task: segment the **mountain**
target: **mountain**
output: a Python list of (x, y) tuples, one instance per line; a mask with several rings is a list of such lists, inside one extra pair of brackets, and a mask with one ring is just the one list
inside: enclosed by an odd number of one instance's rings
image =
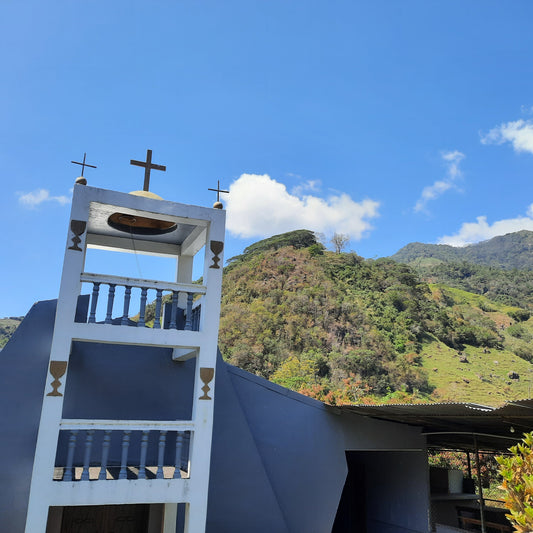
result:
[(508, 399), (528, 396), (532, 358), (533, 321), (528, 310), (443, 284), (426, 282), (412, 267), (388, 259), (366, 260), (353, 253), (339, 254), (327, 251), (307, 232), (307, 239), (302, 239), (303, 230), (264, 240), (247, 250), (227, 267), (224, 278), (219, 343), (224, 358), (233, 364), (300, 392), (333, 403), (396, 401), (464, 400), (495, 404)]
[(445, 245), (436, 245), (417, 243), (411, 243), (392, 256), (393, 260), (408, 264), (416, 270), (425, 282), (441, 283), (481, 295), (505, 304), (526, 308), (533, 310), (533, 232), (523, 231), (509, 234), (463, 248), (456, 248)]
[(419, 267), (432, 266), (444, 262), (466, 262), (505, 269), (533, 270), (533, 231), (522, 230), (517, 232), (495, 237), (489, 240), (463, 247), (454, 247), (447, 245), (424, 244), (416, 242), (408, 244), (390, 258), (396, 261)]

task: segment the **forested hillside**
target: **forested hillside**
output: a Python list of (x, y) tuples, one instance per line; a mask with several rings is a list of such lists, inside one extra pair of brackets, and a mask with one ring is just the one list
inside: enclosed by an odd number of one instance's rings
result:
[(442, 283), (474, 293), (483, 295), (495, 301), (509, 305), (521, 307), (533, 310), (533, 270), (507, 270), (464, 262), (453, 262), (439, 264), (432, 267), (422, 267), (415, 269), (424, 280), (435, 283)]
[(476, 293), (505, 304), (523, 307), (533, 310), (533, 232), (525, 230), (501, 236), (483, 242), (462, 248), (440, 245), (413, 243), (407, 245), (390, 258), (396, 261), (408, 264), (415, 269), (426, 282), (444, 283), (453, 287)]
[(325, 251), (310, 232), (300, 231), (260, 241), (232, 262), (225, 272), (219, 344), (224, 356), (229, 362), (291, 388), (332, 403), (392, 400), (466, 400), (495, 403), (506, 398), (528, 396), (531, 353), (529, 345), (533, 332), (528, 310), (442, 285), (429, 285), (410, 267), (387, 259), (365, 260), (353, 253), (337, 254)]
[(431, 266), (444, 262), (466, 262), (507, 269), (533, 270), (533, 231), (522, 230), (517, 232), (495, 237), (489, 240), (463, 247), (454, 247), (447, 245), (424, 244), (416, 242), (408, 244), (390, 258), (396, 261), (418, 267)]

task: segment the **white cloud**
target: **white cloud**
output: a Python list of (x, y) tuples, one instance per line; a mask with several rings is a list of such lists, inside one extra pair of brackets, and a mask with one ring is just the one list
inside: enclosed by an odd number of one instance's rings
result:
[(533, 154), (533, 120), (520, 120), (504, 123), (492, 129), (485, 135), (480, 136), (482, 144), (502, 144), (507, 142), (511, 143), (516, 152), (528, 152)]
[(438, 244), (446, 244), (459, 247), (489, 239), (498, 236), (522, 230), (526, 230), (533, 231), (533, 203), (528, 208), (525, 216), (519, 216), (515, 218), (496, 221), (491, 225), (487, 221), (487, 216), (480, 216), (476, 218), (476, 222), (471, 222), (463, 223), (460, 229), (456, 234), (448, 236), (444, 236), (438, 239)]
[(298, 185), (291, 190), (291, 194), (295, 196), (302, 196), (304, 192), (308, 191), (313, 192), (319, 192), (321, 185), (321, 180), (308, 180)]
[(434, 200), (451, 188), (456, 188), (455, 181), (462, 176), (462, 173), (459, 166), (461, 161), (465, 158), (464, 154), (456, 150), (454, 151), (442, 153), (442, 159), (446, 162), (447, 166), (446, 177), (443, 179), (435, 181), (433, 184), (424, 188), (420, 197), (416, 203), (414, 209), (415, 212), (425, 212), (427, 203), (432, 200)]
[(56, 202), (61, 205), (65, 205), (70, 203), (70, 198), (66, 196), (51, 196), (49, 191), (45, 189), (37, 189), (33, 191), (28, 193), (19, 193), (19, 203), (25, 207), (32, 209), (45, 202)]
[(267, 175), (243, 174), (230, 185), (230, 194), (225, 196), (228, 230), (232, 235), (243, 238), (263, 237), (298, 229), (307, 229), (328, 234), (335, 232), (349, 234), (355, 241), (361, 239), (364, 233), (372, 229), (369, 220), (378, 216), (379, 202), (368, 199), (356, 202), (348, 195), (344, 193), (333, 195), (325, 199), (317, 196), (307, 195), (299, 196), (288, 192), (286, 186)]

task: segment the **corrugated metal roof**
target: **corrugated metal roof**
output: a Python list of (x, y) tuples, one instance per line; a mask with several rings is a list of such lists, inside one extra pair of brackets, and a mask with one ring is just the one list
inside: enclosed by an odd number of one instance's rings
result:
[(475, 447), (474, 436), (480, 449), (503, 451), (520, 439), (524, 432), (533, 431), (533, 398), (509, 402), (500, 407), (493, 407), (472, 403), (401, 404), (381, 405), (358, 405), (340, 406), (341, 411), (389, 421), (419, 426), (423, 432), (427, 434), (428, 445), (455, 448), (471, 449)]

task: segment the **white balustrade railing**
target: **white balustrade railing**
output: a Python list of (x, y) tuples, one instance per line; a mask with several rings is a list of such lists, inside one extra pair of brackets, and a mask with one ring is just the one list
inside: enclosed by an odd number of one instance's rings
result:
[[(107, 290), (105, 306), (105, 317), (102, 322), (106, 324), (132, 325), (130, 310), (134, 293), (139, 293), (137, 327), (146, 327), (146, 309), (148, 300), (153, 300), (155, 307), (153, 322), (153, 329), (162, 329), (163, 307), (163, 296), (170, 295), (170, 315), (166, 321), (169, 329), (179, 329), (193, 331), (199, 331), (200, 315), (200, 305), (193, 306), (193, 302), (196, 295), (205, 295), (206, 287), (201, 285), (166, 282), (88, 273), (82, 273), (81, 278), (82, 283), (92, 284), (88, 317), (87, 323), (96, 323), (99, 300), (102, 301), (101, 286), (107, 286)], [(116, 304), (116, 287), (123, 289), (121, 313), (117, 318), (113, 318), (113, 311)], [(178, 306), (183, 305), (184, 309)]]
[(54, 476), (54, 481), (74, 481), (142, 479), (176, 479), (189, 477), (189, 452), (193, 427), (191, 422), (179, 421), (80, 420), (65, 420), (61, 422)]

